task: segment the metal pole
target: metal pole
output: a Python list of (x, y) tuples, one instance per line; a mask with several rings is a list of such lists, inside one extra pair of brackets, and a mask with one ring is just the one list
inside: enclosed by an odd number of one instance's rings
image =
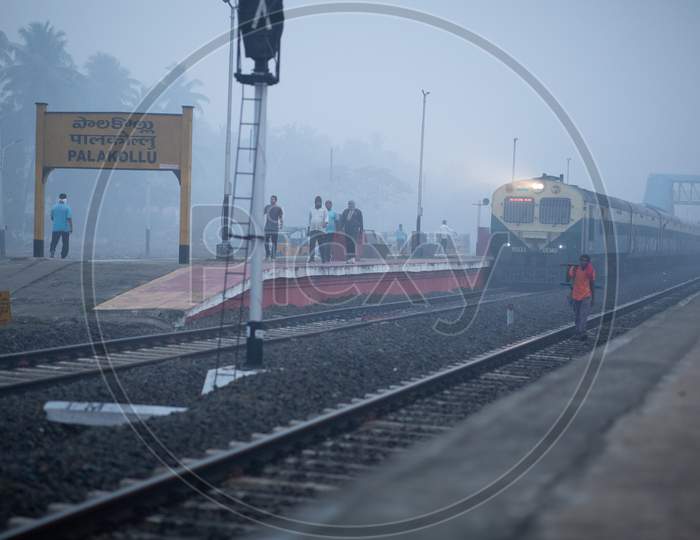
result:
[(332, 188), (333, 180), (333, 148), (331, 145), (330, 151), (330, 155), (329, 174), (329, 181)]
[(416, 236), (414, 242), (414, 252), (420, 244), (421, 228), (421, 222), (423, 210), (422, 203), (423, 181), (423, 167), (424, 145), (425, 120), (426, 116), (426, 108), (427, 96), (431, 93), (422, 89), (421, 90), (423, 97), (422, 111), (421, 134), (420, 146), (419, 165), (418, 192), (417, 214), (416, 227)]
[(255, 172), (253, 182), (251, 209), (252, 234), (254, 238), (248, 240), (252, 243), (250, 289), (249, 304), (248, 333), (246, 347), (246, 367), (251, 368), (261, 367), (263, 360), (263, 336), (262, 319), (263, 311), (262, 307), (263, 293), (264, 213), (264, 205), (266, 162), (266, 120), (267, 98), (267, 84), (258, 82), (255, 86), (255, 117), (258, 123), (257, 144), (255, 155)]
[[(3, 178), (5, 162), (5, 153), (6, 147), (2, 147), (0, 158), (0, 257), (6, 257), (6, 228), (4, 214)], [(1, 144), (1, 138), (0, 140), (0, 146)]]
[(477, 207), (477, 219), (476, 223), (477, 225), (476, 230), (476, 234), (474, 244), (475, 254), (477, 254), (477, 250), (479, 237), (480, 226), (481, 216), (481, 210), (484, 202), (480, 201), (472, 204)]
[(511, 182), (514, 182), (515, 173), (516, 155), (516, 149), (518, 138), (519, 137), (515, 137), (513, 140), (513, 149), (512, 170), (512, 175)]
[(228, 78), (227, 124), (226, 131), (224, 185), (224, 195), (222, 205), (221, 235), (222, 241), (220, 255), (227, 257), (231, 248), (229, 241), (229, 217), (231, 190), (231, 184), (230, 180), (231, 170), (231, 142), (232, 120), (232, 102), (234, 62), (234, 46), (235, 12), (234, 7), (227, 1), (230, 11), (229, 57)]
[(3, 192), (4, 184), (4, 174), (6, 150), (12, 146), (21, 142), (21, 139), (14, 140), (3, 146), (1, 138), (0, 139), (0, 257), (6, 257), (6, 234), (7, 226), (5, 222), (4, 209), (4, 196)]
[(0, 257), (5, 257), (6, 253), (6, 239), (5, 234), (6, 228), (4, 214), (3, 178), (5, 162), (5, 154), (6, 146), (2, 146), (2, 138), (0, 132)]
[(145, 254), (146, 258), (150, 258), (150, 244), (151, 222), (151, 186), (150, 179), (146, 178), (146, 219), (145, 242)]
[(570, 167), (571, 157), (567, 158), (567, 164), (566, 183), (569, 184), (570, 184)]

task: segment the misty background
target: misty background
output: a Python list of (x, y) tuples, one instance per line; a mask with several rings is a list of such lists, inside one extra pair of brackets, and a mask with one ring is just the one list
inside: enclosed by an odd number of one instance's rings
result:
[[(424, 230), (436, 230), (444, 218), (458, 233), (475, 233), (477, 202), (511, 177), (512, 137), (518, 137), (516, 178), (565, 173), (567, 158), (571, 158), (571, 182), (588, 187), (590, 182), (570, 140), (547, 107), (519, 78), (490, 56), (461, 40), (425, 25), (387, 16), (335, 14), (288, 20), (283, 34), (281, 83), (269, 91), (267, 195), (278, 194), (288, 225), (303, 225), (315, 195), (333, 199), (340, 210), (351, 197), (364, 212), (366, 228), (392, 232), (400, 222), (410, 232), (415, 226), (422, 88), (429, 90), (425, 151)], [(610, 195), (641, 202), (647, 175), (654, 172), (700, 173), (698, 88), (700, 84), (700, 23), (700, 4), (694, 0), (652, 1), (490, 1), (406, 0), (393, 3), (442, 17), (478, 33), (510, 53), (546, 85), (576, 123), (596, 159)], [(10, 256), (31, 254), (34, 170), (34, 102), (48, 101), (50, 111), (131, 110), (168, 69), (205, 43), (228, 30), (230, 9), (220, 0), (123, 0), (117, 4), (85, 0), (3, 0), (0, 30), (0, 145), (21, 139), (6, 150), (2, 204), (8, 231)], [(144, 250), (146, 182), (152, 185), (152, 255), (175, 258), (177, 252), (178, 184), (172, 172), (117, 172), (113, 175), (100, 212), (97, 249), (100, 256), (139, 256)], [(182, 105), (195, 105), (193, 152), (193, 205), (220, 204), (223, 188), (228, 49), (223, 47), (188, 71), (156, 103), (150, 112), (180, 112)], [(71, 255), (78, 255), (86, 210), (98, 171), (53, 171), (46, 186), (49, 204), (64, 190), (75, 213)], [(234, 84), (234, 145), (241, 88)], [(334, 155), (333, 176), (328, 169), (331, 147)], [(287, 8), (311, 3), (286, 0)]]

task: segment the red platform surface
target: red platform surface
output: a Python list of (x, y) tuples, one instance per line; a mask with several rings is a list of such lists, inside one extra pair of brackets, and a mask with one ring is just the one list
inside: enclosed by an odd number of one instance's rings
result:
[[(477, 257), (455, 259), (429, 259), (384, 261), (380, 260), (361, 261), (354, 264), (336, 263), (323, 264), (284, 262), (264, 265), (263, 306), (280, 305), (293, 305), (300, 306), (359, 295), (396, 295), (413, 296), (426, 293), (445, 292), (459, 288), (477, 288), (483, 286), (490, 261)], [(242, 283), (241, 264), (230, 265), (227, 277), (223, 263), (191, 264), (113, 298), (95, 307), (101, 311), (124, 310), (146, 311), (169, 310), (180, 312), (184, 320), (206, 316), (218, 312), (224, 303), (228, 306), (247, 301), (248, 280)]]

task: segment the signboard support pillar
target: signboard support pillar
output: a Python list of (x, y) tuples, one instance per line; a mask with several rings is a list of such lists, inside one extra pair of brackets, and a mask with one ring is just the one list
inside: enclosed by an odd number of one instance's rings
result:
[(266, 131), (267, 83), (256, 83), (255, 88), (255, 117), (258, 123), (257, 144), (255, 155), (255, 172), (252, 192), (251, 211), (252, 234), (253, 238), (249, 239), (252, 245), (249, 309), (249, 316), (247, 325), (246, 362), (246, 367), (251, 368), (261, 367), (263, 360), (263, 330), (262, 326), (264, 229), (264, 208), (266, 161)]
[(179, 256), (178, 260), (180, 264), (187, 264), (190, 260), (190, 226), (191, 194), (192, 140), (193, 106), (182, 106), (182, 128), (180, 162), (180, 215)]
[(47, 108), (47, 103), (36, 103), (36, 122), (35, 165), (35, 183), (34, 204), (35, 208), (34, 219), (33, 257), (40, 258), (44, 256), (44, 230), (45, 208), (45, 172), (43, 164), (44, 162), (44, 140), (45, 115)]

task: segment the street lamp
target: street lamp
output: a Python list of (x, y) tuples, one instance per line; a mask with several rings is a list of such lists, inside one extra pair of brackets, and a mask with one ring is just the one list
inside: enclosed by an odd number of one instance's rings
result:
[(6, 234), (7, 226), (5, 222), (4, 209), (3, 182), (3, 176), (5, 165), (5, 154), (7, 149), (21, 142), (21, 139), (16, 139), (4, 145), (0, 146), (0, 257), (6, 257)]
[(222, 0), (230, 9), (229, 57), (228, 76), (227, 123), (226, 132), (225, 155), (224, 188), (224, 193), (222, 205), (221, 226), (221, 243), (217, 245), (217, 258), (225, 258), (229, 257), (232, 249), (230, 242), (230, 233), (229, 214), (230, 208), (231, 186), (230, 176), (231, 172), (231, 141), (232, 119), (232, 100), (234, 64), (234, 44), (235, 22), (235, 8), (231, 5), (230, 0)]
[(416, 225), (416, 234), (413, 247), (414, 253), (420, 245), (421, 227), (421, 222), (423, 210), (422, 203), (423, 179), (423, 166), (424, 144), (425, 121), (426, 115), (426, 107), (427, 97), (431, 92), (421, 89), (423, 98), (422, 105), (422, 112), (421, 135), (420, 146), (419, 167), (418, 190), (417, 216)]

